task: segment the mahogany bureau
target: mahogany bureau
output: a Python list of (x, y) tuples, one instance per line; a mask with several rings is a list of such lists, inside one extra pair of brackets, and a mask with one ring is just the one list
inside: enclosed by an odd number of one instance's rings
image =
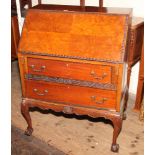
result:
[(29, 107), (38, 107), (44, 109), (51, 109), (57, 112), (63, 112), (68, 114), (87, 115), (95, 118), (99, 117), (103, 117), (112, 121), (114, 128), (111, 150), (116, 153), (120, 147), (116, 142), (122, 127), (122, 123), (124, 110), (124, 106), (128, 99), (127, 74), (127, 57), (129, 37), (129, 31), (131, 23), (131, 19), (132, 9), (101, 8), (93, 7), (85, 7), (85, 10), (81, 10), (81, 7), (75, 6), (59, 6), (52, 5), (47, 7), (28, 10), (23, 28), (18, 50), (18, 54), (22, 87), (23, 99), (21, 105), (21, 111), (28, 125), (28, 126), (24, 134), (31, 135), (33, 131), (32, 124), (29, 112)]

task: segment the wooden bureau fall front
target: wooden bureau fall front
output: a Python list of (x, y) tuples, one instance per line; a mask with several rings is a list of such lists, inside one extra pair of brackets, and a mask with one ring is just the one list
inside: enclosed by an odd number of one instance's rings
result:
[(126, 9), (103, 8), (91, 7), (85, 7), (85, 10), (81, 10), (81, 7), (69, 6), (59, 6), (51, 5), (50, 7), (38, 8), (33, 8), (28, 11), (25, 20), (20, 41), (18, 54), (22, 86), (23, 100), (21, 106), (22, 113), (28, 124), (27, 130), (24, 132), (28, 135), (31, 135), (33, 130), (31, 120), (29, 113), (29, 107), (38, 107), (44, 109), (51, 109), (58, 112), (63, 112), (68, 114), (87, 115), (95, 118), (98, 117), (103, 117), (112, 121), (114, 126), (113, 138), (112, 143), (111, 150), (117, 153), (119, 146), (116, 141), (122, 126), (122, 122), (124, 115), (124, 106), (126, 105), (128, 97), (127, 76), (127, 56), (129, 37), (129, 31), (131, 23), (131, 17), (132, 9)]

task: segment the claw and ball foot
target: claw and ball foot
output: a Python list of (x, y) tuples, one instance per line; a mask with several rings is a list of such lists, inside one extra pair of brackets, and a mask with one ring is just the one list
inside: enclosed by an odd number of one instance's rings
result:
[(25, 135), (30, 136), (32, 135), (33, 129), (34, 128), (27, 128), (24, 133)]
[(112, 152), (116, 152), (116, 154), (119, 150), (119, 144), (112, 144), (111, 149)]
[(123, 118), (121, 119), (126, 120), (127, 119), (127, 115), (124, 111), (123, 116)]

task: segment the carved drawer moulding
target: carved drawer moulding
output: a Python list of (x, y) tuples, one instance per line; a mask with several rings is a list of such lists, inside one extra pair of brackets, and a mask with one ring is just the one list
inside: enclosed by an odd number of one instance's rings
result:
[(123, 60), (121, 61), (110, 60), (104, 59), (89, 58), (84, 57), (74, 56), (61, 55), (53, 54), (49, 54), (44, 52), (40, 53), (25, 51), (21, 51), (20, 53), (24, 55), (31, 55), (46, 56), (52, 57), (63, 58), (73, 59), (82, 60), (92, 61), (103, 62), (112, 63), (117, 64), (121, 64), (125, 62)]
[(42, 76), (29, 74), (25, 74), (25, 79), (32, 80), (46, 81), (49, 82), (61, 83), (66, 84), (80, 86), (94, 88), (103, 89), (112, 90), (116, 90), (116, 86), (112, 84), (105, 84), (93, 82), (87, 81), (78, 80), (70, 79), (56, 77), (52, 77)]

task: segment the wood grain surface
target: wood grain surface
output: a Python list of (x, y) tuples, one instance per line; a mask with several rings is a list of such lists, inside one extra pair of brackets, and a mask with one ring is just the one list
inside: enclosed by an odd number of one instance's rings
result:
[[(128, 15), (111, 15), (107, 16), (107, 14), (82, 13), (66, 12), (57, 12), (38, 10), (29, 10), (26, 17), (25, 23), (23, 29), (22, 36), (19, 47), (19, 51), (28, 51), (35, 52), (49, 53), (60, 55), (73, 56), (91, 58), (110, 60), (117, 61), (121, 61), (124, 59), (124, 55), (126, 43), (127, 34), (128, 30)], [(44, 35), (46, 37), (41, 37)]]
[[(97, 65), (82, 63), (73, 62), (63, 61), (49, 60), (45, 59), (33, 58), (28, 58), (27, 62), (28, 68), (28, 74), (42, 75), (46, 76), (57, 77), (61, 77), (65, 78), (82, 80), (89, 81), (104, 83), (112, 83), (112, 74), (114, 74), (115, 72), (112, 70), (116, 68), (110, 66), (104, 65)], [(113, 71), (113, 73), (111, 72)]]
[(79, 105), (87, 107), (102, 108), (104, 108), (115, 109), (116, 101), (116, 91), (110, 91), (98, 89), (96, 89), (84, 87), (75, 86), (62, 84), (39, 81), (27, 80), (29, 81), (25, 81), (26, 83), (26, 96), (29, 98), (37, 99), (47, 101), (62, 103), (69, 105)]

